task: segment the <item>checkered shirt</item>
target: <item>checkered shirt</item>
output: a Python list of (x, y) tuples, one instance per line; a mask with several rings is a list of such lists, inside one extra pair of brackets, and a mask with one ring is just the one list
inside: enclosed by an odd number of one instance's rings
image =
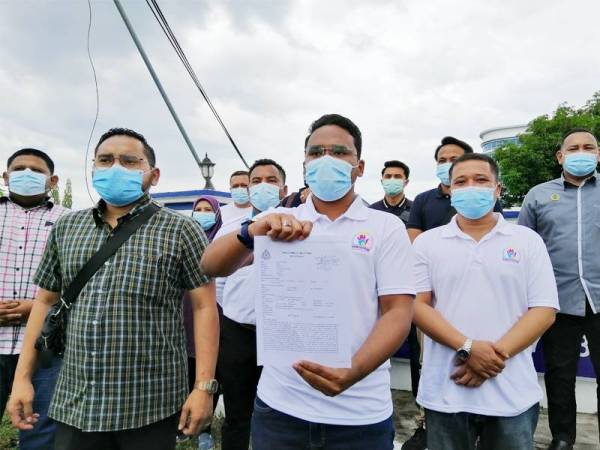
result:
[[(57, 219), (69, 210), (48, 201), (39, 206), (31, 208), (23, 208), (6, 197), (0, 197), (0, 302), (27, 299), (34, 299), (37, 289), (32, 279), (43, 253), (49, 233)], [(24, 336), (25, 324), (0, 326), (0, 354), (13, 355), (20, 353)]]
[[(188, 394), (186, 349), (182, 316), (182, 292), (205, 285), (210, 280), (200, 271), (200, 259), (208, 243), (204, 232), (194, 220), (162, 207), (149, 221), (136, 231), (88, 282), (69, 311), (64, 359), (49, 414), (54, 419), (87, 432), (115, 431), (142, 427), (170, 416), (180, 410)], [(59, 220), (50, 235), (47, 247), (34, 280), (39, 287), (55, 292), (63, 292), (81, 268), (108, 238), (111, 230), (103, 218), (105, 205), (102, 200), (95, 208), (72, 213)], [(118, 221), (129, 220), (150, 204), (150, 197), (144, 196), (128, 215)]]

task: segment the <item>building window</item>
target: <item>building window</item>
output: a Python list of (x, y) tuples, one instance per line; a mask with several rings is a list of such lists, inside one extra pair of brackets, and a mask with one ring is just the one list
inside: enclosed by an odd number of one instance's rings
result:
[(498, 148), (502, 147), (510, 143), (518, 144), (519, 142), (518, 137), (511, 137), (507, 138), (495, 139), (482, 143), (482, 147), (483, 153), (492, 153)]

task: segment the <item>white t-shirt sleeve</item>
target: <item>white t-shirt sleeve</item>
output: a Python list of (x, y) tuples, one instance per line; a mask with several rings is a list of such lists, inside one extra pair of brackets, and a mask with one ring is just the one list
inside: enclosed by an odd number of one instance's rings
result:
[(426, 250), (426, 241), (423, 235), (419, 235), (412, 244), (415, 251), (415, 272), (416, 292), (419, 293), (433, 291), (430, 274), (430, 262)]
[(225, 234), (229, 234), (224, 231), (224, 227), (222, 226), (217, 232), (214, 237), (213, 240), (215, 240), (225, 235)]
[(559, 304), (557, 288), (551, 261), (545, 245), (541, 237), (534, 232), (530, 232), (530, 241), (529, 254), (527, 260), (527, 298), (529, 307), (551, 307), (559, 310)]
[(385, 230), (377, 250), (375, 265), (375, 270), (378, 296), (406, 294), (412, 295), (416, 295), (414, 272), (414, 252), (404, 225), (399, 218), (392, 216), (386, 221)]

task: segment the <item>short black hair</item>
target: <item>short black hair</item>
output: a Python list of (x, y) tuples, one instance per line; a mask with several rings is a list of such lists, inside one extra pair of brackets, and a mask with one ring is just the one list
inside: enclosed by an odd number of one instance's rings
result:
[(452, 180), (452, 173), (454, 168), (459, 164), (469, 160), (481, 161), (485, 162), (489, 164), (492, 172), (496, 181), (499, 181), (499, 169), (497, 164), (495, 160), (489, 156), (485, 154), (477, 153), (466, 153), (455, 160), (449, 170), (449, 175)]
[(344, 129), (353, 137), (354, 146), (356, 147), (358, 160), (361, 158), (362, 144), (362, 135), (360, 130), (357, 125), (348, 118), (338, 114), (327, 114), (322, 116), (311, 124), (308, 131), (309, 133), (305, 140), (305, 148), (312, 133), (319, 128), (329, 125), (334, 125)]
[(562, 139), (561, 146), (567, 138), (568, 137), (573, 134), (578, 133), (586, 133), (591, 135), (596, 139), (597, 139), (593, 132), (589, 129), (582, 127), (578, 127), (571, 129), (563, 134)]
[(474, 153), (474, 152), (471, 146), (465, 142), (451, 136), (446, 136), (441, 140), (441, 144), (436, 147), (434, 155), (434, 158), (437, 162), (437, 157), (440, 150), (443, 146), (450, 145), (454, 145), (458, 146), (463, 149), (465, 154), (470, 154)]
[(235, 176), (249, 176), (249, 172), (244, 170), (240, 170), (233, 172), (230, 176), (230, 180)]
[(144, 150), (143, 150), (148, 160), (148, 162), (151, 167), (155, 167), (156, 162), (156, 158), (154, 149), (150, 146), (143, 135), (133, 130), (126, 128), (111, 128), (101, 136), (96, 146), (94, 151), (94, 155), (96, 154), (99, 147), (103, 142), (110, 138), (114, 136), (128, 136), (135, 139), (139, 141), (143, 144)]
[(404, 163), (400, 161), (396, 160), (385, 161), (381, 174), (384, 175), (386, 169), (391, 167), (398, 168), (402, 169), (407, 180), (409, 178), (410, 170), (408, 166)]
[(40, 150), (32, 148), (24, 148), (17, 151), (10, 156), (7, 161), (7, 170), (13, 162), (17, 157), (22, 156), (29, 155), (37, 157), (43, 160), (46, 164), (49, 170), (52, 175), (54, 174), (54, 168), (55, 168), (53, 160), (44, 152)]
[(266, 158), (262, 158), (264, 159), (259, 159), (254, 162), (248, 171), (248, 175), (250, 176), (254, 169), (260, 166), (267, 166), (271, 165), (276, 167), (282, 178), (285, 185), (286, 179), (286, 174), (282, 166), (273, 160)]

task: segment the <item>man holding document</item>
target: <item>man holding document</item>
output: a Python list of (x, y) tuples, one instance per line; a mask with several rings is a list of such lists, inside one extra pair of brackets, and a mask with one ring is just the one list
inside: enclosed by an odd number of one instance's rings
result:
[(360, 130), (351, 120), (335, 114), (322, 116), (311, 125), (305, 151), (306, 179), (312, 193), (306, 203), (294, 208), (279, 208), (262, 213), (236, 231), (214, 241), (203, 256), (202, 267), (211, 276), (227, 276), (244, 263), (256, 247), (253, 276), (256, 289), (258, 358), (265, 365), (259, 383), (252, 422), (252, 445), (254, 450), (314, 448), (349, 450), (355, 449), (392, 450), (393, 443), (392, 403), (390, 389), (389, 358), (403, 342), (410, 328), (415, 290), (413, 270), (414, 255), (404, 226), (398, 217), (368, 208), (354, 192), (354, 181), (363, 174), (364, 162), (360, 159), (362, 143)]

